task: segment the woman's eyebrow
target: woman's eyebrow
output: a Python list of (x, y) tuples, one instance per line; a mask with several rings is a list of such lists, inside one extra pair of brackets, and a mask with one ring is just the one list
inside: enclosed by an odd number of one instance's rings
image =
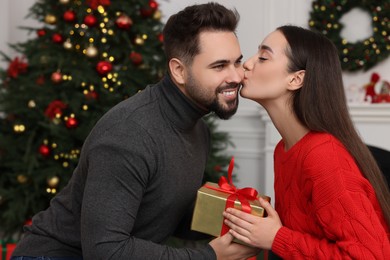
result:
[(273, 53), (273, 51), (269, 46), (265, 45), (261, 45), (257, 48), (260, 50), (266, 50), (272, 53)]

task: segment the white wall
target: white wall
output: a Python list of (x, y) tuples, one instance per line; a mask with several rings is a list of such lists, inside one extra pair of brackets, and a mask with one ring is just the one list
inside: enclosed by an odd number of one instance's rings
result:
[[(238, 113), (230, 120), (220, 122), (220, 129), (230, 133), (235, 144), (235, 148), (229, 148), (229, 153), (235, 156), (238, 167), (234, 171), (238, 178), (236, 183), (239, 187), (250, 186), (257, 188), (261, 192), (270, 188), (265, 189), (265, 132), (264, 121), (260, 120), (260, 107), (253, 102), (241, 99)], [(305, 0), (216, 0), (227, 7), (235, 7), (241, 15), (241, 20), (237, 31), (240, 41), (244, 60), (252, 55), (257, 51), (257, 47), (263, 38), (277, 27), (284, 24), (289, 23), (307, 27), (311, 5), (311, 1)], [(36, 21), (23, 19), (34, 0), (2, 0), (2, 7), (0, 11), (0, 50), (7, 50), (6, 43), (11, 42), (24, 41), (28, 35), (23, 31), (16, 28), (21, 25), (37, 25)], [(377, 72), (389, 81), (390, 58), (366, 72), (344, 73), (344, 82), (347, 87), (353, 85), (362, 86), (369, 81), (372, 71)], [(163, 15), (163, 22), (170, 15), (190, 4), (210, 2), (207, 0), (159, 0), (160, 5)], [(348, 27), (352, 24), (367, 31), (367, 26), (359, 25), (364, 21), (361, 16), (357, 15), (346, 18), (347, 32), (346, 36), (355, 35), (360, 32), (354, 31), (348, 35)], [(362, 35), (368, 32), (362, 31)], [(0, 67), (5, 65), (1, 62)]]

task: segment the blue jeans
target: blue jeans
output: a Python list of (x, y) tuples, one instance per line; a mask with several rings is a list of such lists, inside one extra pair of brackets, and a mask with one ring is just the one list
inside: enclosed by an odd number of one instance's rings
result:
[(80, 257), (47, 257), (41, 256), (37, 257), (23, 256), (14, 256), (9, 260), (82, 260), (82, 258)]

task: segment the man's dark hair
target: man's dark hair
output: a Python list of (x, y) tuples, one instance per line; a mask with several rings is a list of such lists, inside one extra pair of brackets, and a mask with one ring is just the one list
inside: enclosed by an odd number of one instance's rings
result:
[(239, 13), (235, 10), (230, 10), (220, 4), (213, 2), (209, 3), (189, 6), (169, 18), (163, 30), (164, 46), (166, 57), (168, 62), (173, 58), (177, 58), (189, 66), (194, 58), (200, 51), (199, 44), (199, 36), (201, 32), (208, 31), (226, 31), (235, 33), (239, 20)]

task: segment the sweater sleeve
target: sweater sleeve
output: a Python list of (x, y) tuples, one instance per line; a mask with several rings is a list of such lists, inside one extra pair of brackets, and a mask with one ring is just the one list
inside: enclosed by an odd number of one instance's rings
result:
[(285, 259), (331, 259), (387, 259), (390, 255), (390, 245), (386, 225), (383, 221), (382, 213), (373, 205), (376, 201), (375, 193), (367, 180), (362, 177), (356, 165), (348, 153), (337, 144), (333, 144), (326, 146), (320, 147), (310, 152), (304, 161), (302, 176), (309, 179), (311, 183), (311, 196), (308, 202), (314, 206), (316, 221), (323, 232), (323, 237), (319, 238), (318, 236), (284, 227), (279, 230), (272, 246), (273, 251)]
[[(208, 244), (199, 249), (175, 248), (160, 244), (144, 238), (137, 237), (132, 234), (135, 223), (138, 218), (143, 218), (137, 213), (148, 183), (156, 169), (153, 141), (147, 137), (140, 138), (140, 132), (133, 134), (119, 135), (115, 133), (107, 135), (106, 139), (98, 140), (90, 150), (88, 157), (88, 174), (83, 197), (81, 217), (81, 240), (84, 259), (170, 259), (201, 259), (208, 260), (217, 259), (213, 250)], [(125, 145), (126, 139), (133, 142), (131, 146)]]

